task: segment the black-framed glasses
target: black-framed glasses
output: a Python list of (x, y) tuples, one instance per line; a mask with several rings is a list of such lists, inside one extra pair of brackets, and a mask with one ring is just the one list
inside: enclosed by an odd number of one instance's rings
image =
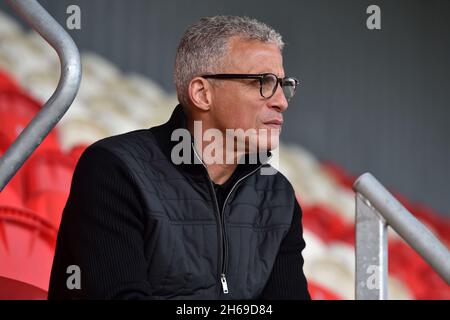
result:
[(296, 78), (290, 77), (278, 78), (275, 74), (271, 73), (264, 73), (262, 74), (214, 74), (202, 75), (201, 77), (205, 78), (222, 79), (258, 79), (260, 84), (260, 93), (263, 98), (268, 99), (272, 97), (275, 93), (279, 84), (283, 90), (285, 96), (288, 101), (294, 96), (299, 82)]

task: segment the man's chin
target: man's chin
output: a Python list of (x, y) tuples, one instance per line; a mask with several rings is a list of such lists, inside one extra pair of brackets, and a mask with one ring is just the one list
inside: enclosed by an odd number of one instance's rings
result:
[(277, 142), (278, 143), (269, 144), (265, 146), (263, 146), (258, 148), (258, 152), (265, 152), (272, 151), (278, 148), (279, 147), (279, 143)]
[(267, 150), (265, 151), (270, 151), (275, 149), (278, 148), (279, 144), (280, 132), (279, 130), (272, 130), (274, 131), (270, 131), (268, 136), (261, 139), (259, 143), (259, 150), (262, 151)]
[(252, 148), (248, 148), (250, 149), (250, 153), (255, 152), (259, 153), (271, 151), (277, 149), (279, 146), (279, 135), (275, 135), (277, 136), (272, 136), (271, 139), (259, 139), (257, 144), (252, 146), (254, 147)]

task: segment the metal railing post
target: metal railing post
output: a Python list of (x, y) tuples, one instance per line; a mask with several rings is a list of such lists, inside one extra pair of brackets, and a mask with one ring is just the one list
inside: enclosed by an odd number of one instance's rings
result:
[(37, 115), (31, 121), (0, 159), (0, 191), (2, 190), (23, 164), (26, 160), (39, 145), (61, 118), (68, 109), (75, 98), (78, 90), (81, 78), (81, 66), (79, 53), (77, 48), (71, 37), (67, 33), (41, 5), (34, 0), (10, 0), (11, 5), (55, 50), (59, 56), (61, 67), (61, 75), (56, 90)]
[(357, 300), (383, 300), (387, 299), (387, 286), (388, 264), (387, 248), (388, 244), (387, 239), (387, 226), (385, 221), (362, 195), (357, 194), (356, 199), (356, 234), (356, 243), (355, 247), (356, 253), (356, 282), (355, 284)]
[[(450, 254), (447, 248), (435, 237), (433, 233), (420, 222), (369, 173), (365, 173), (358, 178), (353, 186), (356, 193), (356, 280), (355, 287), (357, 299), (385, 299), (387, 295), (387, 245), (386, 226), (392, 227), (444, 280), (450, 285)], [(373, 273), (367, 272), (373, 261)], [(368, 284), (373, 288), (368, 288)]]

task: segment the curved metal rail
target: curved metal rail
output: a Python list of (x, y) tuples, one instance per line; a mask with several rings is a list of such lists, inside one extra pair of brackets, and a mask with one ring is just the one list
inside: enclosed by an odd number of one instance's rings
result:
[(450, 254), (447, 248), (436, 238), (432, 232), (419, 221), (397, 200), (393, 197), (375, 177), (369, 173), (365, 173), (355, 181), (353, 188), (356, 192), (356, 281), (355, 285), (356, 299), (387, 299), (387, 284), (388, 264), (387, 241), (387, 226), (391, 227), (450, 285)]
[(54, 48), (60, 58), (61, 72), (59, 82), (55, 91), (39, 112), (31, 121), (0, 159), (0, 191), (2, 190), (23, 164), (58, 122), (71, 105), (78, 91), (81, 79), (81, 69), (80, 56), (77, 48), (71, 37), (68, 34), (46, 10), (36, 0), (9, 0), (11, 6)]

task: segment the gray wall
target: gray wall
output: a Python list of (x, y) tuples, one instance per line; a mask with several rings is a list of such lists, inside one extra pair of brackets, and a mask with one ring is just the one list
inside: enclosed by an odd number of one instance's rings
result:
[[(302, 86), (287, 112), (283, 140), (302, 144), (323, 160), (333, 160), (355, 175), (368, 171), (374, 173), (384, 184), (416, 201), (430, 205), (444, 214), (450, 215), (450, 128), (447, 124), (450, 119), (450, 1), (403, 1), (342, 1), (234, 0), (220, 1), (70, 0), (39, 1), (63, 24), (66, 18), (65, 10), (69, 4), (79, 4), (82, 12), (82, 30), (70, 32), (80, 48), (96, 51), (121, 66), (124, 71), (135, 71), (143, 73), (158, 81), (166, 90), (173, 91), (171, 74), (176, 47), (185, 27), (202, 16), (220, 14), (249, 15), (272, 25), (282, 33), (287, 44), (285, 52), (285, 68), (287, 74), (296, 75), (302, 80)], [(365, 27), (366, 9), (371, 3), (381, 6), (382, 30), (370, 31)], [(5, 3), (1, 1), (0, 9), (11, 12)]]

